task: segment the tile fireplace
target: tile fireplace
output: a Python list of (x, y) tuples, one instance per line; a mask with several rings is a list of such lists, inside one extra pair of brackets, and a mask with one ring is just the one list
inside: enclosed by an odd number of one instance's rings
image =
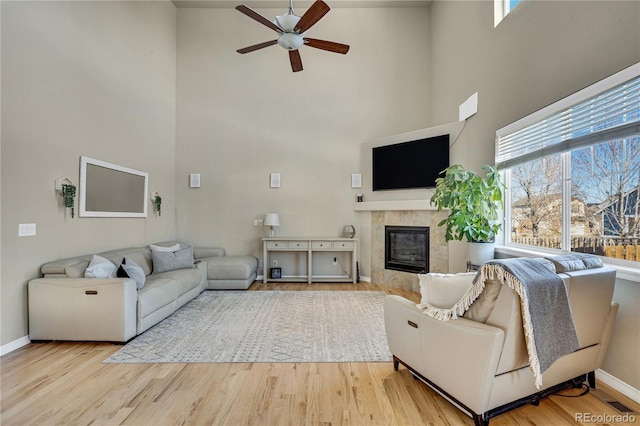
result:
[(449, 248), (444, 236), (445, 229), (436, 225), (445, 218), (448, 212), (431, 209), (424, 209), (408, 210), (380, 210), (371, 212), (371, 282), (414, 291), (419, 291), (418, 272), (409, 272), (385, 268), (385, 235), (387, 226), (402, 227), (428, 227), (429, 231), (428, 246), (428, 251), (425, 252), (427, 265), (421, 267), (431, 272), (444, 273), (448, 272), (449, 258)]

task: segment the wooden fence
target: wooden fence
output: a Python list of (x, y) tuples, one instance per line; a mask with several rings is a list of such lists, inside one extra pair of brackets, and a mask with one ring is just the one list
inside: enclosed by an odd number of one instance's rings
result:
[[(587, 253), (614, 258), (635, 261), (640, 261), (640, 238), (599, 237), (575, 237), (571, 239), (572, 251)], [(561, 243), (559, 238), (549, 237), (513, 237), (512, 242), (519, 244), (529, 245), (548, 248), (561, 249)]]

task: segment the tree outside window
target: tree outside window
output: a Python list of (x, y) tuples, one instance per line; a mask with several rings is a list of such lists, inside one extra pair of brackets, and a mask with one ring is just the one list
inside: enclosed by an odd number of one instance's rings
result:
[[(570, 221), (567, 227), (570, 233), (571, 250), (631, 260), (640, 260), (640, 253), (635, 253), (640, 237), (640, 135), (630, 138), (610, 141), (572, 151), (568, 155), (556, 154), (515, 166), (511, 170), (511, 242), (521, 244), (558, 249), (562, 247), (563, 180), (569, 179), (571, 191), (567, 208)], [(562, 176), (562, 161), (569, 161), (568, 176)]]

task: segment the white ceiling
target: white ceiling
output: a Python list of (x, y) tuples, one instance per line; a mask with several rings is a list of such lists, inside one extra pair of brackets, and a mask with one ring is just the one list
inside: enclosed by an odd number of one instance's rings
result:
[[(240, 4), (253, 8), (282, 8), (286, 9), (288, 6), (288, 0), (251, 0), (247, 1), (237, 0), (171, 0), (177, 8), (233, 8)], [(335, 8), (360, 8), (383, 7), (425, 7), (430, 6), (432, 0), (326, 0), (330, 7)], [(312, 5), (313, 1), (309, 0), (296, 0), (294, 3), (294, 8), (306, 9)]]

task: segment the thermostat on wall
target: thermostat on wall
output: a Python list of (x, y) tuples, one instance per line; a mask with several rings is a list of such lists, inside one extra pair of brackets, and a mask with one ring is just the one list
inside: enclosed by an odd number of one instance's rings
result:
[(194, 173), (190, 174), (190, 187), (193, 188), (199, 188), (200, 186), (200, 174), (198, 173)]

